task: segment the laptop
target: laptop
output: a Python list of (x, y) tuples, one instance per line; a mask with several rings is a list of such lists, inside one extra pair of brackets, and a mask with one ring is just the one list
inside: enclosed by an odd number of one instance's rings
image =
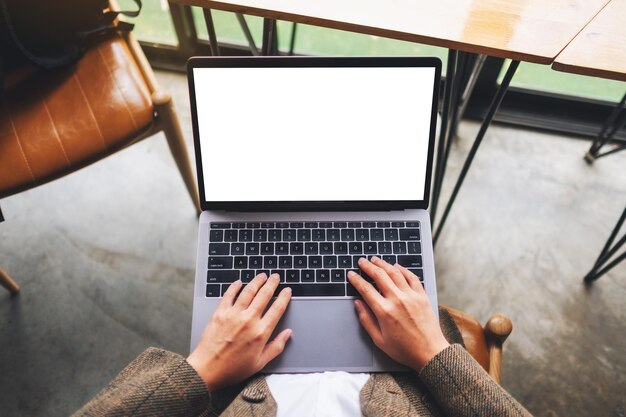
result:
[(202, 212), (200, 216), (191, 339), (192, 351), (229, 284), (239, 278), (245, 283), (261, 272), (280, 274), (279, 292), (284, 286), (292, 287), (292, 300), (276, 331), (291, 327), (293, 334), (283, 353), (267, 365), (263, 372), (279, 373), (332, 371), (369, 372), (404, 370), (402, 366), (377, 349), (360, 324), (354, 308), (355, 290), (346, 280), (348, 270), (358, 271), (357, 259), (376, 255), (391, 263), (399, 262), (419, 276), (436, 313), (437, 298), (430, 222), (428, 211), (441, 63), (438, 58), (390, 57), (192, 57), (187, 64), (197, 172)]

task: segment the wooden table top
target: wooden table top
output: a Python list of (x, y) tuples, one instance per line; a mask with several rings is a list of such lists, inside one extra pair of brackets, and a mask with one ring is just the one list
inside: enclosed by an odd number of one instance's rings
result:
[(617, 80), (626, 81), (626, 0), (612, 0), (572, 41), (557, 57), (552, 67), (554, 70)]
[(224, 0), (173, 0), (178, 3), (301, 23), (456, 49), (463, 51), (550, 65), (558, 54), (576, 35), (610, 0)]

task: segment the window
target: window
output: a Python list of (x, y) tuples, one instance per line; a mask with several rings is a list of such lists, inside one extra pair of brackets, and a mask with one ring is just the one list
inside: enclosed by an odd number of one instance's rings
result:
[[(128, 19), (124, 17), (124, 19), (135, 24), (134, 32), (138, 39), (145, 42), (174, 46), (178, 45), (178, 41), (169, 8), (169, 3), (164, 0), (148, 0), (143, 2), (142, 10), (137, 18), (133, 19)], [(121, 10), (135, 10), (136, 6), (134, 2), (130, 0), (119, 0), (119, 6)]]
[[(447, 57), (447, 49), (354, 33), (306, 25), (298, 24), (296, 30), (296, 41), (294, 53), (305, 55), (348, 55), (355, 56), (388, 55), (439, 56), (445, 64)], [(218, 11), (212, 11), (213, 18), (219, 42), (238, 45), (245, 47), (247, 42), (237, 19), (234, 13)], [(279, 50), (288, 53), (294, 24), (290, 22), (278, 21)], [(261, 46), (263, 19), (255, 16), (244, 16), (251, 31), (257, 47)], [(202, 10), (197, 7), (193, 7), (193, 18), (199, 38), (203, 40), (209, 40)]]
[[(619, 101), (626, 90), (626, 83), (558, 72), (545, 65), (521, 63), (518, 69), (496, 120), (508, 123), (590, 136), (595, 136), (615, 102)], [(136, 20), (135, 33), (140, 40), (151, 63), (156, 67), (178, 70), (184, 70), (186, 60), (193, 55), (208, 55), (210, 51), (206, 26), (202, 9), (170, 3), (165, 0), (144, 0), (144, 8)], [(442, 48), (311, 26), (298, 23), (294, 53), (306, 55), (379, 55), (438, 56), (442, 61), (445, 72), (448, 50)], [(481, 117), (507, 67), (501, 58), (488, 58), (485, 64), (466, 112), (467, 117)], [(235, 14), (213, 10), (212, 14), (221, 51), (225, 55), (250, 55), (244, 33)], [(292, 32), (294, 25), (290, 22), (278, 21), (278, 40), (280, 53), (289, 53)], [(251, 16), (244, 16), (257, 48), (261, 49), (263, 18)], [(131, 0), (120, 0), (120, 6), (133, 9), (134, 5)]]
[[(522, 62), (518, 68), (511, 84), (514, 87), (521, 87), (527, 89), (535, 90), (567, 95), (618, 102), (622, 97), (626, 91), (626, 83), (599, 78), (578, 75), (555, 71), (548, 65), (541, 65)], [(499, 76), (503, 78), (505, 67)]]

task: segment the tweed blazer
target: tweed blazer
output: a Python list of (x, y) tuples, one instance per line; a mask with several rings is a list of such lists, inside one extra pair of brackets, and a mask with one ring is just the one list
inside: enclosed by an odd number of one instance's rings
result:
[[(276, 417), (277, 405), (263, 376), (258, 375), (239, 385), (210, 393), (200, 377), (181, 355), (150, 347), (124, 369), (113, 381), (73, 415), (98, 417), (109, 416), (234, 417)], [(460, 332), (446, 310), (440, 310), (440, 323), (445, 336), (453, 345), (436, 355), (420, 372), (372, 374), (360, 393), (361, 410), (364, 417), (407, 417), (518, 416), (531, 416), (526, 410), (490, 377), (463, 347)]]

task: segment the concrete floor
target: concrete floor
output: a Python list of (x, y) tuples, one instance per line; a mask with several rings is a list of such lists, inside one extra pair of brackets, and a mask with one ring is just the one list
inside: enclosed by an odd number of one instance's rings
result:
[[(0, 290), (0, 416), (65, 416), (79, 408), (145, 347), (158, 346), (186, 354), (189, 340), (196, 237), (196, 215), (161, 134), (58, 181), (1, 201), (7, 221), (0, 225), (0, 264), (24, 286), (21, 295), (12, 299)], [(483, 144), (436, 251), (440, 303), (462, 309), (483, 321), (499, 310), (512, 318), (515, 330), (504, 348), (504, 386), (536, 416), (626, 416), (626, 262), (587, 290), (580, 280), (590, 267), (626, 203), (626, 153), (612, 156), (589, 168), (581, 158), (589, 143), (583, 141), (494, 125)], [(159, 72), (160, 81), (173, 92), (192, 153), (189, 114), (184, 76)], [(453, 177), (479, 125), (465, 122), (460, 129), (461, 140), (452, 152), (448, 179)]]

